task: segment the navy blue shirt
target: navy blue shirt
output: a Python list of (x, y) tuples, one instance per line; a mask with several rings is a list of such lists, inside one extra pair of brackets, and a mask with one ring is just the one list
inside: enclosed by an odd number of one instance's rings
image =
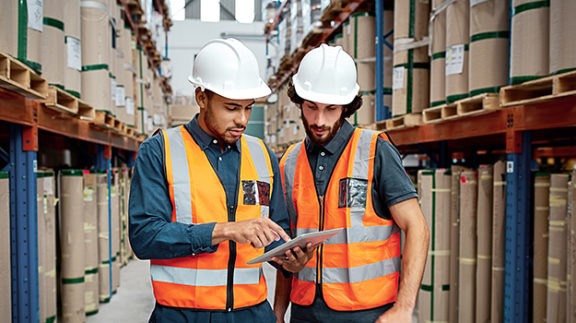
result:
[[(142, 259), (167, 259), (217, 251), (217, 245), (212, 245), (212, 233), (216, 223), (198, 224), (188, 224), (172, 222), (172, 209), (165, 172), (163, 135), (155, 135), (143, 142), (139, 148), (131, 184), (129, 207), (130, 224), (129, 231), (131, 245), (136, 255)], [(217, 140), (209, 135), (200, 128), (196, 117), (184, 126), (206, 155), (223, 186), (226, 193), (226, 202), (228, 207), (236, 207), (237, 201), (240, 158), (240, 142), (226, 146), (222, 152)], [(288, 232), (289, 223), (282, 191), (278, 162), (272, 153), (268, 148), (274, 175), (274, 180), (270, 204), (270, 218)], [(177, 317), (186, 316), (186, 321), (191, 322), (207, 317), (205, 312), (183, 309), (174, 309), (162, 307), (162, 315), (167, 322), (178, 322)], [(260, 305), (247, 310), (267, 319), (275, 320), (268, 301)], [(246, 317), (244, 311), (231, 311), (228, 316), (228, 322), (234, 321), (233, 316)], [(153, 318), (158, 322), (160, 305), (157, 304)], [(268, 250), (283, 243), (282, 240), (273, 243), (265, 249)], [(170, 321), (171, 313), (174, 320)]]
[[(372, 201), (376, 213), (382, 218), (391, 219), (388, 207), (408, 199), (417, 197), (417, 193), (413, 184), (402, 164), (401, 156), (395, 147), (389, 142), (379, 137), (376, 146), (372, 195)], [(307, 136), (305, 140), (305, 146), (312, 172), (314, 176), (316, 189), (319, 196), (325, 194), (332, 173), (345, 148), (353, 134), (355, 128), (345, 120), (336, 135), (326, 145), (320, 145), (311, 141)], [(325, 303), (322, 297), (320, 284), (316, 290), (316, 297), (313, 304), (309, 306), (300, 306), (296, 304), (292, 304), (291, 318), (293, 322), (373, 322), (393, 305), (389, 304), (373, 309), (346, 312), (331, 310)]]

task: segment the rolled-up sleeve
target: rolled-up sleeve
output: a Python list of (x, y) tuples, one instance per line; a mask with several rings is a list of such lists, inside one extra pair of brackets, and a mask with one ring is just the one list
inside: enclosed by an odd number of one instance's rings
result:
[(172, 204), (170, 200), (167, 183), (164, 171), (163, 143), (162, 136), (157, 135), (150, 138), (141, 144), (136, 160), (130, 189), (129, 210), (129, 235), (131, 246), (137, 256), (142, 259), (164, 259), (180, 257), (207, 252), (216, 252), (216, 246), (212, 246), (212, 234), (215, 223), (194, 225), (172, 222)]

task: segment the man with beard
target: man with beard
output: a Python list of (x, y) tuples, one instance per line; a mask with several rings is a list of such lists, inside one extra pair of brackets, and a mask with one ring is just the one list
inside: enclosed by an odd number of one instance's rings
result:
[[(255, 99), (269, 94), (270, 90), (260, 77), (258, 65), (254, 54), (236, 39), (218, 40), (207, 43), (196, 56), (189, 81), (197, 86), (194, 95), (201, 111), (187, 124), (158, 132), (142, 144), (138, 153), (131, 185), (129, 214), (130, 218), (130, 241), (135, 254), (142, 259), (150, 259), (150, 273), (156, 304), (149, 322), (275, 322), (276, 318), (267, 299), (267, 290), (261, 264), (247, 265), (248, 261), (264, 253), (264, 247), (271, 248), (290, 239), (286, 231), (289, 225), (276, 158), (260, 139), (244, 134)], [(298, 247), (281, 269), (293, 272), (299, 270), (310, 257)]]
[[(303, 269), (291, 278), (278, 274), (274, 307), (279, 322), (283, 322), (288, 303), (292, 301), (291, 322), (412, 322), (413, 311), (425, 264), (429, 240), (428, 228), (419, 205), (416, 192), (402, 165), (400, 155), (385, 134), (353, 127), (345, 118), (352, 116), (362, 103), (356, 78), (355, 61), (340, 47), (333, 47), (322, 44), (305, 55), (288, 89), (288, 96), (301, 110), (301, 116), (307, 135), (303, 141), (288, 148), (280, 162), (280, 170), (292, 227), (297, 235), (308, 232), (344, 228), (344, 232), (329, 239), (316, 249), (312, 258)], [(400, 230), (404, 231), (406, 240), (401, 258)]]

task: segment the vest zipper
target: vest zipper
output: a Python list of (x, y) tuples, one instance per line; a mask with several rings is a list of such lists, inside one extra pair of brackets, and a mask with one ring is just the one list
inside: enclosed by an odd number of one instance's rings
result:
[[(318, 286), (321, 286), (322, 282), (322, 264), (323, 244), (319, 244), (321, 245), (317, 248), (317, 264), (316, 268), (317, 272), (317, 279), (316, 279)], [(325, 196), (321, 195), (318, 197), (319, 203), (319, 231), (325, 230), (324, 229), (324, 197)]]

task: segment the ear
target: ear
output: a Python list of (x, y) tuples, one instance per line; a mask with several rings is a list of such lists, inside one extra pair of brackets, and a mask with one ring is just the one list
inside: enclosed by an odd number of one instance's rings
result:
[(196, 101), (200, 109), (204, 109), (207, 105), (208, 98), (205, 92), (199, 87), (198, 86), (195, 90), (195, 95)]

